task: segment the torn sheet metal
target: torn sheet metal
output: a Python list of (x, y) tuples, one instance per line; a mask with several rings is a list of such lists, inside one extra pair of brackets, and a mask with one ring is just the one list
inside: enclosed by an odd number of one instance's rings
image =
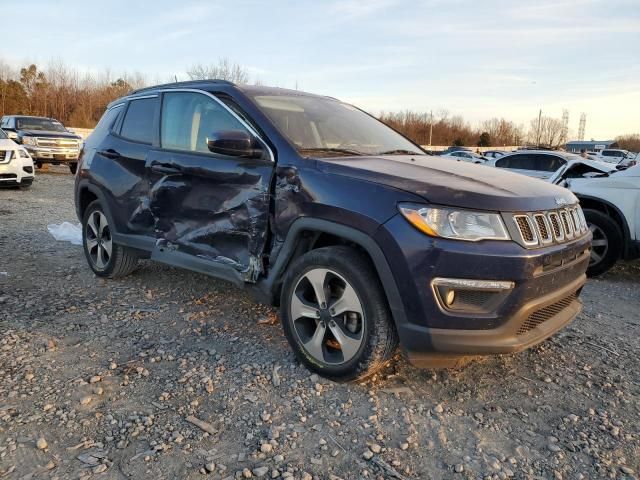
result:
[(240, 272), (246, 281), (254, 282), (263, 270), (262, 257), (267, 237), (270, 193), (269, 188), (273, 164), (258, 164), (241, 160), (177, 154), (169, 152), (154, 152), (156, 156), (162, 158), (151, 159), (151, 165), (160, 164), (167, 169), (175, 169), (176, 173), (166, 174), (150, 173), (150, 184), (148, 210), (152, 216), (157, 245), (230, 266)]

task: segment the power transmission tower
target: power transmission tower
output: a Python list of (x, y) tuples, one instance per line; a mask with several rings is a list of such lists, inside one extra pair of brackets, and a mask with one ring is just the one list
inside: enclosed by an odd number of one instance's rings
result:
[(581, 113), (579, 124), (578, 135), (578, 140), (584, 140), (585, 133), (586, 119), (586, 113)]
[(569, 116), (569, 112), (567, 109), (563, 109), (562, 122), (563, 127), (562, 128), (562, 138), (561, 142), (564, 146), (567, 143), (568, 139), (568, 132)]

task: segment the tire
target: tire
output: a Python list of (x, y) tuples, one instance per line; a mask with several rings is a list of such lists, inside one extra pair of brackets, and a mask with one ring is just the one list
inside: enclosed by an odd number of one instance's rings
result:
[[(344, 246), (333, 246), (312, 250), (293, 261), (284, 278), (281, 296), (281, 317), (285, 334), (298, 359), (311, 370), (325, 377), (340, 381), (361, 379), (371, 376), (385, 366), (397, 347), (398, 338), (382, 286), (377, 274), (368, 258), (358, 250)], [(316, 286), (322, 285), (326, 302), (319, 301), (312, 279)]]
[(134, 251), (113, 241), (109, 224), (106, 216), (98, 200), (89, 204), (83, 216), (82, 226), (83, 238), (83, 247), (86, 259), (90, 267), (96, 275), (109, 278), (117, 278), (127, 276), (138, 266), (138, 256)]
[(77, 163), (71, 163), (68, 165), (71, 173), (75, 175), (77, 170)]
[(587, 271), (587, 275), (591, 277), (600, 275), (612, 268), (619, 258), (623, 243), (621, 230), (615, 222), (606, 214), (597, 210), (585, 209), (584, 212), (585, 218), (594, 237), (592, 242), (590, 262)]

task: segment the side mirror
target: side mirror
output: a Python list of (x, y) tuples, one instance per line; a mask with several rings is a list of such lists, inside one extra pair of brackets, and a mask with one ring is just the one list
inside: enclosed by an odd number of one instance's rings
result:
[(16, 140), (18, 138), (18, 134), (16, 132), (12, 131), (8, 130), (10, 131), (5, 131), (6, 135), (7, 133), (8, 138), (12, 140)]
[(260, 158), (262, 155), (262, 148), (256, 144), (255, 140), (248, 132), (240, 130), (226, 130), (222, 131), (214, 132), (208, 137), (207, 142), (208, 149), (213, 153), (230, 156), (248, 158)]

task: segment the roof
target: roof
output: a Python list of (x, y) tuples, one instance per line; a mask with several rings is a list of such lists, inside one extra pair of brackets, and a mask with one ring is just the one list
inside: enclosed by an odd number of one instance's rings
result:
[(160, 89), (182, 89), (187, 88), (204, 90), (207, 91), (219, 89), (221, 87), (235, 87), (245, 93), (252, 95), (273, 95), (304, 96), (330, 98), (326, 96), (314, 94), (297, 90), (293, 90), (277, 87), (271, 87), (258, 85), (238, 84), (225, 80), (214, 79), (208, 80), (197, 80), (167, 83), (137, 89), (124, 96), (124, 98), (154, 91)]

